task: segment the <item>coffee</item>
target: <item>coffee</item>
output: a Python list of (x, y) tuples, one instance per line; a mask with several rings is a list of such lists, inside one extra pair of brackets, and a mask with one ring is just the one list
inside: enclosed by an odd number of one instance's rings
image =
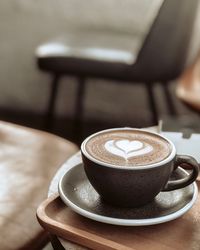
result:
[(95, 134), (90, 137), (86, 141), (84, 145), (84, 151), (91, 157), (98, 161), (117, 166), (141, 166), (153, 164), (161, 161), (167, 158), (170, 154), (172, 150), (170, 143), (168, 141), (156, 134), (143, 131), (125, 128), (126, 129), (116, 129), (104, 131), (100, 133)]

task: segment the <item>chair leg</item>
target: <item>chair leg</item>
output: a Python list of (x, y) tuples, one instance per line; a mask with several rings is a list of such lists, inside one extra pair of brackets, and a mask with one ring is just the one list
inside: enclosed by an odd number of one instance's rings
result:
[(55, 235), (49, 234), (49, 236), (52, 246), (54, 250), (65, 250), (65, 249), (62, 245), (58, 239)]
[(153, 87), (153, 83), (149, 82), (146, 82), (145, 84), (148, 95), (148, 101), (150, 108), (152, 112), (152, 121), (154, 125), (157, 125), (158, 123), (158, 113), (155, 100), (154, 96)]
[(177, 114), (175, 106), (170, 92), (169, 91), (168, 84), (167, 82), (163, 82), (162, 85), (163, 91), (165, 96), (166, 104), (167, 102), (168, 111), (171, 116), (175, 116)]
[(58, 90), (58, 86), (60, 78), (60, 75), (57, 75), (57, 74), (53, 76), (53, 79), (51, 83), (51, 88), (49, 100), (48, 105), (46, 116), (45, 125), (45, 129), (49, 131), (51, 131), (53, 126), (54, 119), (54, 115), (56, 99)]
[(74, 117), (74, 135), (76, 138), (76, 140), (80, 142), (81, 140), (82, 133), (83, 127), (83, 118), (84, 104), (85, 88), (86, 82), (84, 78), (83, 77), (79, 77), (78, 82), (78, 87), (76, 101)]

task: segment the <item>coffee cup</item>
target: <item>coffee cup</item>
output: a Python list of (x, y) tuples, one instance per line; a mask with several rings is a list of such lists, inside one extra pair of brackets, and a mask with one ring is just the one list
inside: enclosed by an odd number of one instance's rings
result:
[[(86, 138), (81, 145), (81, 153), (85, 172), (88, 179), (91, 184), (100, 196), (104, 202), (108, 203), (114, 206), (127, 207), (137, 207), (142, 206), (150, 202), (162, 191), (171, 191), (177, 189), (183, 188), (195, 181), (199, 172), (199, 167), (197, 162), (193, 157), (184, 155), (177, 155), (175, 147), (171, 141), (159, 134), (140, 129), (126, 128), (116, 128), (100, 131)], [(188, 166), (192, 169), (190, 174), (186, 175), (183, 179), (175, 180), (171, 180), (170, 177), (177, 167), (183, 167)]]

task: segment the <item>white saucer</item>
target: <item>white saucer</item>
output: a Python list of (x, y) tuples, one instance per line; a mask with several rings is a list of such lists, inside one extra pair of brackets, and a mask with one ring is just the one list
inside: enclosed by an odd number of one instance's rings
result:
[[(181, 216), (191, 208), (197, 198), (198, 192), (197, 186), (195, 182), (187, 187), (173, 191), (167, 192), (162, 192), (157, 195), (154, 201), (140, 208), (120, 208), (111, 206), (104, 203), (89, 182), (85, 174), (82, 164), (79, 164), (67, 170), (67, 171), (60, 180), (58, 189), (60, 196), (64, 203), (74, 211), (83, 216), (91, 219), (97, 221), (110, 224), (128, 226), (139, 226), (159, 224), (173, 220)], [(188, 174), (183, 168), (178, 168), (174, 174), (172, 179), (178, 179)]]

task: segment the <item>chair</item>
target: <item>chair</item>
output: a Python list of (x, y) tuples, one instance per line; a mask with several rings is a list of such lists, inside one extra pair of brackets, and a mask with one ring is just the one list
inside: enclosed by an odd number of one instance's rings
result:
[[(80, 128), (83, 112), (86, 81), (89, 77), (110, 79), (119, 81), (127, 81), (133, 83), (144, 84), (148, 94), (148, 106), (152, 111), (152, 123), (157, 125), (158, 117), (158, 113), (156, 99), (154, 96), (154, 87), (155, 83), (161, 83), (170, 115), (175, 115), (176, 111), (171, 98), (167, 85), (170, 81), (178, 77), (184, 69), (187, 60), (189, 47), (192, 37), (192, 29), (195, 19), (195, 15), (198, 3), (198, 0), (189, 1), (185, 0), (180, 1), (176, 0), (169, 0), (164, 2), (154, 24), (153, 25), (140, 52), (136, 62), (130, 65), (130, 60), (133, 56), (130, 50), (115, 51), (109, 48), (99, 48), (99, 50), (92, 50), (95, 46), (95, 41), (91, 40), (91, 36), (84, 33), (84, 42), (87, 46), (81, 45), (78, 51), (73, 47), (77, 42), (81, 43), (81, 35), (76, 34), (71, 37), (67, 36), (61, 40), (55, 40), (39, 46), (36, 51), (36, 56), (38, 68), (42, 71), (52, 74), (51, 92), (48, 105), (46, 119), (46, 128), (51, 129), (54, 116), (54, 111), (60, 78), (67, 75), (73, 75), (77, 76), (79, 85), (76, 98), (75, 117), (75, 126)], [(70, 39), (71, 43), (68, 42)]]
[(38, 206), (46, 197), (50, 180), (51, 180), (57, 170), (63, 162), (79, 149), (74, 144), (64, 139), (48, 133), (0, 121), (0, 207), (0, 249), (5, 250), (33, 250), (40, 249), (45, 245), (48, 240), (48, 236), (40, 226), (37, 221), (36, 216), (36, 211)]

